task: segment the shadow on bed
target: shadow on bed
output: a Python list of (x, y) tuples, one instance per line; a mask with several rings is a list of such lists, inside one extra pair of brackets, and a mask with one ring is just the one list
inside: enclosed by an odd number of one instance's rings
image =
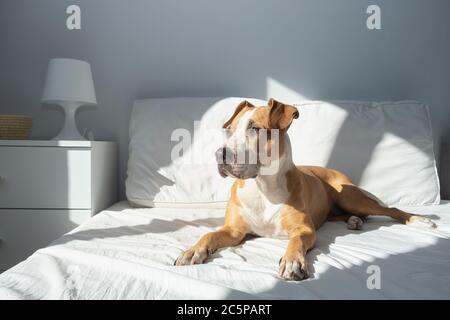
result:
[(199, 227), (203, 226), (208, 227), (213, 227), (220, 226), (223, 222), (223, 218), (210, 218), (198, 219), (191, 221), (186, 221), (178, 219), (172, 220), (164, 220), (155, 218), (150, 222), (151, 223), (131, 226), (123, 226), (110, 228), (96, 229), (91, 229), (74, 232), (67, 234), (50, 245), (61, 245), (76, 240), (87, 241), (95, 239), (114, 238), (118, 238), (124, 236), (129, 236), (140, 235), (150, 233), (163, 233), (174, 232), (188, 226)]
[[(363, 230), (356, 231), (348, 230), (345, 222), (326, 222), (318, 232), (318, 239), (316, 247), (308, 253), (309, 268), (312, 275), (310, 279), (300, 282), (286, 282), (280, 279), (274, 282), (273, 287), (254, 296), (245, 293), (235, 289), (230, 291), (226, 299), (245, 298), (260, 298), (317, 299), (330, 297), (337, 298), (366, 298), (415, 297), (420, 287), (420, 294), (422, 298), (433, 297), (433, 291), (444, 294), (449, 291), (450, 281), (447, 270), (450, 263), (450, 257), (448, 253), (450, 246), (449, 241), (443, 238), (432, 244), (422, 243), (424, 247), (400, 254), (384, 253), (384, 257), (373, 260), (368, 254), (367, 258), (362, 258), (358, 247), (348, 248), (358, 254), (353, 257), (347, 252), (343, 257), (351, 266), (349, 267), (339, 261), (340, 251), (343, 247), (342, 240), (347, 237), (351, 237), (399, 224), (385, 217), (369, 217), (364, 225)], [(191, 221), (154, 219), (148, 224), (81, 231), (66, 235), (53, 245), (58, 245), (75, 240), (88, 241), (93, 239), (116, 238), (151, 233), (173, 232), (187, 226), (198, 227), (206, 226), (214, 228), (220, 226), (223, 222), (223, 218), (207, 218)], [(369, 266), (376, 266), (380, 268), (381, 276), (381, 290), (368, 290), (367, 285), (367, 279), (372, 275), (367, 273)], [(206, 263), (222, 256), (221, 249), (208, 259)], [(245, 241), (254, 241), (256, 237), (248, 236)], [(278, 266), (274, 263), (273, 268), (274, 273), (278, 270)], [(370, 247), (360, 247), (361, 250), (370, 250)], [(314, 265), (319, 266), (319, 273), (314, 269)], [(241, 243), (236, 249), (243, 248)], [(416, 270), (419, 263), (421, 270)], [(323, 270), (325, 264), (327, 270)]]
[[(171, 220), (153, 219), (150, 223), (146, 224), (97, 229), (90, 229), (69, 233), (52, 243), (51, 245), (59, 245), (76, 240), (87, 241), (95, 239), (114, 238), (118, 238), (124, 236), (131, 236), (152, 233), (167, 233), (177, 231), (187, 226), (198, 227), (218, 228), (223, 224), (224, 218), (210, 218), (198, 219), (191, 221), (187, 221), (179, 219)], [(381, 217), (369, 217), (364, 224), (363, 230), (347, 230), (345, 222), (328, 222), (321, 227), (318, 232), (318, 243), (322, 243), (325, 238), (329, 245), (333, 243), (336, 237), (344, 236), (350, 234), (359, 234), (375, 230), (381, 227), (386, 227), (398, 223), (387, 218)], [(336, 234), (336, 229), (333, 230), (333, 238), (329, 238), (324, 230), (331, 225), (335, 226), (336, 224), (340, 224), (339, 234)], [(238, 248), (242, 246), (245, 242), (259, 237), (251, 235), (248, 235), (240, 245), (235, 247)], [(220, 256), (220, 250), (209, 259)], [(427, 215), (432, 219), (439, 219), (434, 215)]]
[[(259, 293), (259, 297), (270, 298), (279, 298), (277, 292), (284, 292), (284, 298), (289, 299), (408, 299), (450, 299), (450, 279), (447, 268), (450, 264), (450, 259), (447, 253), (450, 246), (448, 239), (439, 239), (436, 243), (412, 251), (399, 254), (386, 254), (386, 257), (363, 261), (357, 265), (353, 265), (349, 268), (344, 265), (330, 266), (317, 277), (313, 277), (303, 282), (289, 282), (279, 281), (269, 290)], [(312, 251), (309, 258), (316, 260), (320, 253)], [(377, 287), (374, 276), (375, 272), (379, 275), (379, 287)], [(335, 256), (340, 253), (334, 252)], [(420, 268), (415, 267), (420, 264)], [(289, 292), (288, 297), (285, 292)]]
[[(332, 283), (335, 291), (335, 297), (342, 298), (365, 299), (369, 297), (387, 299), (391, 298), (402, 299), (414, 298), (429, 299), (450, 299), (450, 279), (447, 268), (450, 264), (450, 259), (447, 253), (449, 249), (449, 239), (439, 239), (435, 244), (400, 254), (390, 254), (384, 258), (379, 258), (372, 261), (364, 261), (363, 264), (342, 269), (331, 267), (319, 277), (311, 280), (311, 284), (306, 283), (305, 287), (307, 291), (310, 285), (318, 287)], [(368, 289), (373, 282), (370, 277), (374, 274), (373, 267), (379, 268), (380, 282), (380, 289)], [(320, 291), (316, 291), (317, 298), (321, 296)], [(420, 264), (420, 269), (416, 268), (416, 264)], [(273, 290), (277, 290), (276, 285)]]
[[(319, 230), (317, 246), (307, 254), (308, 266), (312, 276), (308, 279), (300, 282), (287, 282), (279, 278), (273, 287), (269, 290), (258, 293), (258, 298), (280, 299), (279, 293), (283, 293), (285, 299), (321, 299), (325, 298), (342, 299), (385, 299), (402, 297), (404, 299), (412, 298), (435, 299), (450, 299), (450, 277), (447, 270), (450, 265), (450, 258), (448, 254), (450, 246), (449, 238), (441, 237), (434, 243), (428, 244), (420, 240), (416, 243), (424, 246), (405, 253), (396, 253), (384, 252), (385, 257), (373, 259), (367, 254), (367, 258), (361, 258), (363, 250), (370, 250), (370, 246), (358, 248), (347, 248), (356, 251), (354, 258), (347, 251), (342, 258), (340, 251), (343, 247), (338, 238), (370, 232), (397, 224), (385, 218), (368, 218), (363, 230), (355, 231), (347, 230), (345, 222), (328, 222)], [(376, 271), (372, 268), (379, 268), (380, 289), (369, 289), (368, 286), (374, 285), (374, 277), (370, 278)], [(321, 272), (317, 274), (314, 265), (321, 265)], [(340, 262), (341, 258), (349, 263), (351, 268)], [(235, 293), (231, 293), (226, 299), (232, 299)], [(219, 258), (220, 252), (213, 256)], [(326, 263), (326, 271), (322, 270)], [(275, 271), (279, 266), (274, 266)], [(420, 264), (420, 270), (416, 266)], [(333, 230), (332, 234), (328, 231)]]

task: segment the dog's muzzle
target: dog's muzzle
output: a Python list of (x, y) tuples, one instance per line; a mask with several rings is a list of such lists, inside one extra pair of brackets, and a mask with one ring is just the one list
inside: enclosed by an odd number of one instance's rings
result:
[(236, 178), (243, 179), (254, 178), (257, 176), (259, 169), (259, 164), (243, 164), (237, 163), (237, 157), (231, 149), (226, 147), (222, 147), (216, 151), (216, 160), (218, 164), (218, 170), (221, 176), (224, 177), (230, 176)]

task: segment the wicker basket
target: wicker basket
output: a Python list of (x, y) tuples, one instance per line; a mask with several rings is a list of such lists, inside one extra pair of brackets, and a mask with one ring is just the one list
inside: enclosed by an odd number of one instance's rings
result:
[(0, 115), (0, 140), (26, 140), (28, 137), (30, 129), (32, 125), (32, 118), (27, 116), (13, 115)]

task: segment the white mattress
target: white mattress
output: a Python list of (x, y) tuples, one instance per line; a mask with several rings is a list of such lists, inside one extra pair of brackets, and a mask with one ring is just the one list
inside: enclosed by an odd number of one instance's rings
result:
[[(47, 248), (39, 250), (25, 261), (0, 275), (0, 298), (41, 299), (212, 299), (239, 298), (324, 299), (363, 299), (450, 298), (450, 201), (437, 206), (409, 208), (411, 212), (432, 215), (438, 226), (436, 230), (423, 229), (398, 224), (386, 218), (370, 218), (360, 232), (347, 230), (344, 222), (328, 222), (319, 230), (317, 246), (308, 255), (311, 278), (301, 282), (286, 282), (277, 277), (278, 262), (284, 251), (288, 241), (263, 238), (252, 238), (239, 246), (218, 251), (203, 265), (177, 267), (172, 265), (177, 256), (206, 232), (213, 230), (221, 224), (223, 219), (223, 209), (132, 209), (123, 201), (97, 215), (83, 225), (59, 239)], [(368, 276), (367, 269), (370, 265), (379, 265), (381, 273), (381, 290), (369, 290), (366, 284)]]

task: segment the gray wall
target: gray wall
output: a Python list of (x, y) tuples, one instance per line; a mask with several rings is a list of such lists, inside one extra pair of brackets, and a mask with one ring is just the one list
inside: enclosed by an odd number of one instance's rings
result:
[[(0, 0), (0, 113), (19, 113), (32, 115), (35, 119), (31, 138), (46, 139), (56, 134), (62, 124), (62, 115), (56, 111), (41, 108), (40, 101), (48, 59), (55, 57), (71, 57), (89, 61), (92, 66), (99, 104), (98, 109), (81, 111), (78, 116), (79, 128), (91, 128), (96, 139), (113, 139), (120, 143), (121, 183), (122, 196), (128, 145), (128, 122), (133, 98), (180, 96), (249, 96), (265, 98), (282, 90), (311, 99), (420, 100), (430, 105), (437, 146), (443, 140), (449, 140), (450, 98), (450, 1), (446, 0), (248, 0), (131, 0), (71, 0)], [(82, 11), (82, 31), (65, 30), (65, 8), (70, 4), (80, 4)], [(369, 4), (379, 4), (382, 10), (382, 31), (370, 31), (365, 27), (366, 9)]]

